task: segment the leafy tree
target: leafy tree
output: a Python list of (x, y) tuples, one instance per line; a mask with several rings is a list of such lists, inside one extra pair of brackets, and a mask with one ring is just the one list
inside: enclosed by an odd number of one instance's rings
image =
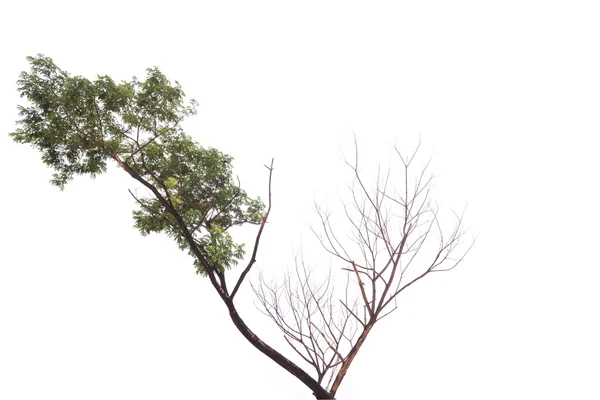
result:
[[(429, 201), (429, 180), (422, 171), (412, 191), (408, 186), (408, 170), (414, 156), (403, 160), (406, 188), (401, 194), (387, 191), (387, 181), (377, 183), (374, 194), (368, 191), (359, 173), (357, 146), (355, 163), (349, 163), (354, 172), (357, 185), (353, 193), (353, 210), (346, 210), (363, 262), (350, 253), (337, 237), (327, 214), (320, 211), (323, 234), (318, 236), (327, 251), (347, 264), (348, 280), (352, 279), (363, 305), (360, 315), (358, 301), (349, 302), (347, 290), (339, 308), (334, 307), (330, 281), (313, 287), (309, 272), (301, 266), (298, 270), (299, 286), (293, 288), (288, 277), (283, 286), (269, 287), (262, 279), (255, 291), (267, 314), (285, 334), (286, 339), (302, 359), (316, 370), (316, 379), (255, 335), (239, 314), (234, 301), (237, 292), (255, 263), (260, 239), (271, 209), (271, 179), (274, 165), (269, 166), (268, 203), (250, 197), (232, 178), (232, 158), (213, 148), (203, 148), (181, 129), (184, 119), (195, 114), (196, 102), (185, 102), (185, 95), (178, 83), (172, 83), (156, 68), (148, 69), (146, 79), (117, 83), (108, 76), (99, 76), (93, 81), (80, 76), (73, 76), (57, 67), (49, 57), (27, 57), (32, 70), (20, 74), (17, 88), (28, 104), (19, 108), (19, 129), (10, 134), (16, 142), (29, 144), (42, 152), (42, 160), (55, 171), (51, 183), (62, 189), (76, 174), (95, 176), (106, 171), (107, 163), (110, 159), (149, 191), (148, 197), (139, 197), (131, 193), (139, 206), (133, 213), (135, 224), (143, 236), (153, 232), (162, 232), (172, 237), (180, 248), (192, 255), (197, 273), (208, 278), (224, 303), (235, 326), (251, 344), (305, 384), (317, 399), (333, 399), (351, 363), (375, 323), (393, 310), (388, 310), (400, 292), (429, 273), (453, 268), (465, 256), (451, 257), (462, 237), (460, 218), (450, 234), (445, 237), (439, 228), (439, 246), (432, 254), (432, 262), (420, 273), (410, 278), (406, 271), (439, 221)], [(235, 242), (229, 232), (229, 228), (245, 224), (256, 225), (258, 229), (248, 261), (235, 283), (228, 287), (227, 272), (245, 257), (244, 245)], [(291, 322), (279, 311), (283, 309), (282, 298), (287, 298), (295, 319)], [(389, 221), (399, 215), (400, 222), (397, 226)], [(391, 210), (399, 206), (400, 213)]]

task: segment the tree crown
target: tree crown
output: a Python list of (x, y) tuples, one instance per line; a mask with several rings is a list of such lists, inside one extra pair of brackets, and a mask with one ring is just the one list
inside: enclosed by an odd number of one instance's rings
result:
[[(30, 72), (22, 72), (17, 84), (20, 95), (28, 100), (28, 106), (19, 106), (20, 128), (10, 134), (16, 142), (30, 144), (41, 151), (43, 161), (55, 170), (51, 183), (62, 189), (76, 175), (88, 174), (93, 177), (106, 171), (107, 160), (113, 160), (137, 180), (158, 191), (152, 195), (140, 197), (132, 193), (139, 206), (133, 213), (135, 225), (144, 236), (152, 232), (164, 232), (176, 240), (180, 248), (190, 251), (190, 244), (169, 207), (173, 208), (181, 218), (211, 267), (219, 271), (237, 264), (244, 254), (243, 245), (235, 243), (227, 231), (230, 227), (247, 223), (261, 223), (264, 206), (260, 198), (252, 199), (236, 183), (233, 177), (231, 157), (213, 148), (203, 148), (184, 132), (181, 125), (184, 119), (195, 114), (197, 103), (193, 100), (185, 103), (185, 95), (178, 82), (172, 84), (158, 68), (149, 68), (144, 82), (133, 77), (131, 81), (118, 83), (108, 76), (99, 76), (93, 81), (81, 76), (73, 76), (57, 67), (51, 58), (39, 55), (27, 58), (31, 67)], [(199, 273), (206, 273), (205, 268), (196, 257), (194, 263)]]

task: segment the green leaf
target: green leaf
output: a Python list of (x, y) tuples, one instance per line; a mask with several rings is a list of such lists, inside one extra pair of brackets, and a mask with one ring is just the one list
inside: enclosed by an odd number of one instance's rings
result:
[[(227, 231), (230, 227), (250, 223), (257, 224), (261, 222), (264, 205), (259, 199), (252, 199), (234, 181), (231, 163), (233, 158), (213, 148), (204, 148), (183, 132), (181, 125), (185, 118), (196, 113), (196, 101), (185, 102), (185, 94), (177, 82), (172, 84), (158, 68), (148, 68), (146, 79), (141, 81), (134, 77), (128, 82), (115, 83), (109, 76), (99, 76), (94, 80), (71, 75), (57, 67), (49, 57), (27, 57), (32, 70), (21, 73), (18, 88), (22, 98), (26, 99), (26, 105), (19, 107), (19, 128), (10, 134), (16, 142), (29, 144), (40, 151), (44, 162), (54, 170), (51, 183), (62, 188), (76, 175), (89, 175), (93, 177), (106, 171), (108, 161), (112, 160), (119, 166), (128, 168), (155, 188), (172, 207), (193, 237), (193, 243), (188, 242), (172, 210), (165, 208), (157, 197), (137, 197), (138, 209), (133, 212), (135, 225), (142, 235), (161, 232), (174, 238), (179, 247), (193, 255), (192, 247), (198, 247), (211, 268), (221, 270), (235, 266), (244, 254), (243, 245), (236, 244)], [(199, 273), (205, 273), (206, 269), (196, 258), (195, 263)]]

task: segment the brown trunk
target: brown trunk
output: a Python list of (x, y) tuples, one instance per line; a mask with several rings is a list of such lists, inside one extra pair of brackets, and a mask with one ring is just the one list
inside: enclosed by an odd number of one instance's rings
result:
[(246, 339), (255, 347), (264, 354), (293, 375), (311, 389), (316, 399), (334, 399), (334, 396), (325, 389), (314, 379), (294, 363), (265, 343), (257, 336), (252, 332), (239, 315), (232, 302), (229, 300), (225, 302), (229, 310), (230, 316), (234, 324)]
[(365, 340), (373, 326), (375, 322), (374, 320), (368, 323), (359, 337), (356, 343), (348, 355), (346, 359), (343, 363), (334, 381), (330, 391), (331, 395), (335, 396), (336, 393), (350, 366)]

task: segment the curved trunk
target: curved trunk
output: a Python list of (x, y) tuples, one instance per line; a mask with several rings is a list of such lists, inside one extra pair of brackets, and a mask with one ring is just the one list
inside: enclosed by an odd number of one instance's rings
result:
[(182, 218), (175, 209), (159, 191), (156, 187), (142, 177), (132, 168), (115, 154), (114, 158), (130, 175), (152, 191), (155, 196), (160, 202), (173, 216), (176, 220), (193, 253), (206, 269), (210, 282), (226, 305), (229, 311), (230, 316), (234, 324), (246, 339), (256, 348), (302, 382), (313, 391), (313, 395), (318, 399), (330, 400), (334, 398), (332, 394), (325, 389), (312, 377), (290, 360), (264, 342), (255, 334), (250, 329), (241, 318), (236, 309), (232, 298), (224, 287), (221, 286), (215, 277), (214, 272), (205, 257), (195, 243), (193, 237)]
[(333, 394), (329, 392), (324, 388), (313, 378), (302, 369), (284, 356), (261, 340), (257, 335), (252, 332), (239, 315), (231, 300), (225, 300), (231, 318), (234, 324), (246, 339), (256, 348), (268, 357), (290, 373), (312, 390), (316, 399), (326, 399), (330, 400), (334, 399)]

